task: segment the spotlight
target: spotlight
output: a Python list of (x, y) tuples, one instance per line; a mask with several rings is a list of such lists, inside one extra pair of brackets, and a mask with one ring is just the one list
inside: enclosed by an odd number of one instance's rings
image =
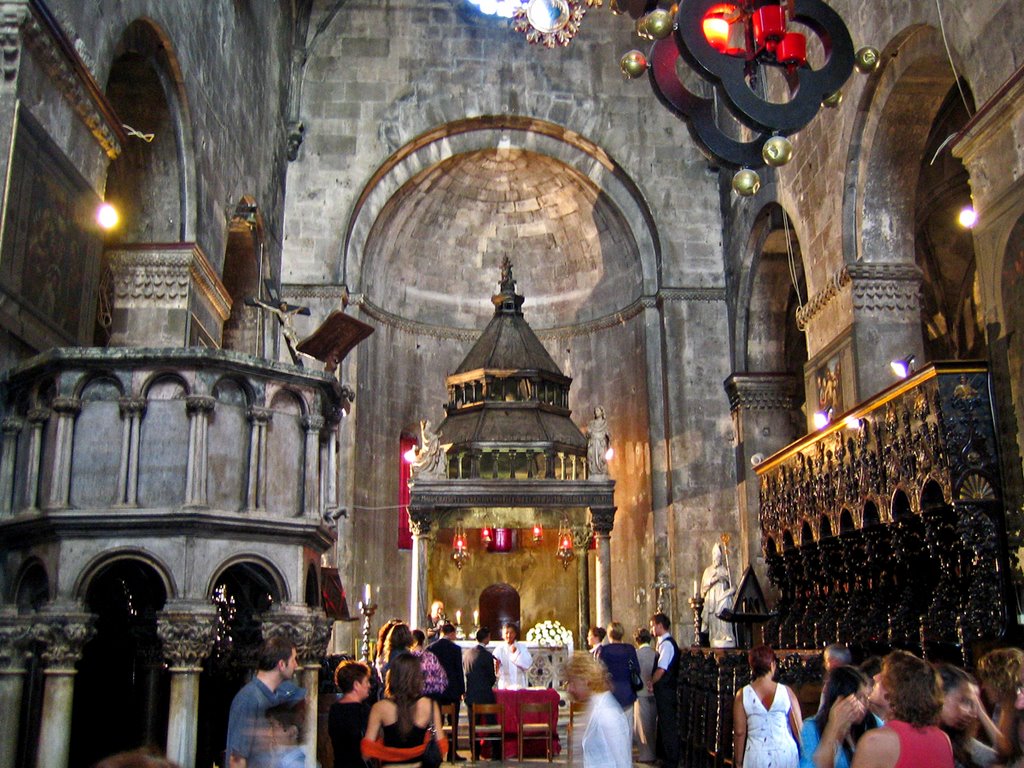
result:
[(612, 447), (608, 447), (604, 455), (605, 462), (608, 462), (612, 460), (614, 456), (614, 451)]
[(110, 230), (117, 226), (119, 219), (118, 213), (114, 206), (105, 202), (98, 207), (96, 218), (97, 222), (102, 229), (106, 230)]
[(856, 430), (861, 428), (862, 424), (862, 420), (853, 416), (849, 416), (844, 419), (844, 424), (847, 428)]
[(411, 464), (415, 462), (417, 457), (416, 447), (412, 447), (403, 454), (403, 458), (407, 463)]
[(902, 359), (897, 359), (890, 362), (890, 366), (895, 375), (902, 379), (910, 375), (915, 369), (914, 363), (916, 359), (914, 355), (909, 355)]
[(977, 214), (972, 206), (966, 206), (961, 209), (958, 215), (958, 221), (961, 226), (966, 229), (970, 229), (974, 227), (977, 222)]
[(815, 429), (819, 430), (824, 428), (832, 421), (833, 411), (832, 407), (827, 409), (815, 412), (813, 416), (813, 424)]

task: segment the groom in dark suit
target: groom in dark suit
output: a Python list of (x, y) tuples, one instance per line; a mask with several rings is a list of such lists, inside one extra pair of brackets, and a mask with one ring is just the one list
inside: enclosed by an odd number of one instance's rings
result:
[(447, 684), (444, 690), (435, 697), (439, 704), (454, 704), (455, 712), (452, 724), (452, 737), (449, 749), (449, 761), (465, 759), (457, 755), (459, 711), (462, 697), (466, 689), (463, 668), (463, 655), (461, 647), (455, 643), (456, 632), (455, 627), (446, 621), (439, 627), (439, 637), (427, 647), (426, 651), (437, 657), (447, 676)]
[(463, 654), (463, 668), (465, 672), (466, 684), (465, 701), (471, 707), (475, 704), (489, 704), (497, 702), (493, 689), (496, 682), (495, 665), (495, 660), (493, 655), (486, 647), (490, 640), (490, 632), (488, 628), (482, 627), (477, 631), (476, 639), (478, 644)]

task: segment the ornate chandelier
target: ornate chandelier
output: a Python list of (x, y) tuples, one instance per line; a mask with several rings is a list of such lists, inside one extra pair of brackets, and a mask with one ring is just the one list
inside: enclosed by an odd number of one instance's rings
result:
[(468, 550), (466, 535), (461, 525), (457, 527), (453, 540), (453, 549), (451, 557), (457, 568), (461, 570), (470, 557)]
[(579, 30), (580, 25), (586, 12), (587, 8), (600, 7), (604, 0), (524, 0), (521, 5), (516, 7), (513, 14), (513, 29), (526, 35), (526, 40), (532, 44), (540, 44), (553, 49), (556, 45), (567, 46)]
[(571, 533), (569, 529), (567, 521), (563, 519), (559, 529), (558, 546), (556, 553), (556, 558), (561, 562), (563, 569), (567, 570), (568, 566), (575, 558)]

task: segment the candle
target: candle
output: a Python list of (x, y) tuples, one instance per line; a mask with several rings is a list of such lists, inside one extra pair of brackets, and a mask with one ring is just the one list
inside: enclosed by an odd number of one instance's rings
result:
[(473, 618), (474, 626), (479, 626), (479, 611), (474, 609), (473, 614)]
[(363, 601), (365, 605), (369, 605), (371, 600), (371, 587), (369, 583), (365, 583), (364, 588)]
[(693, 583), (693, 593), (692, 593), (695, 597), (698, 596), (698, 584), (696, 580), (694, 580)]
[(457, 625), (461, 625), (461, 610), (456, 610), (455, 617), (456, 615), (456, 623)]

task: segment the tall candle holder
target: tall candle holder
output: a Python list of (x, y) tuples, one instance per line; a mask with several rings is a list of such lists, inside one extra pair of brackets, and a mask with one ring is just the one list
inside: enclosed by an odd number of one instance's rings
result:
[(699, 595), (695, 595), (689, 599), (689, 605), (693, 613), (694, 625), (694, 636), (693, 645), (698, 648), (701, 644), (702, 616), (705, 600)]
[(369, 648), (371, 632), (371, 620), (377, 609), (377, 604), (366, 600), (358, 602), (358, 608), (363, 619), (360, 651), (361, 655), (361, 660), (365, 663), (369, 663)]

